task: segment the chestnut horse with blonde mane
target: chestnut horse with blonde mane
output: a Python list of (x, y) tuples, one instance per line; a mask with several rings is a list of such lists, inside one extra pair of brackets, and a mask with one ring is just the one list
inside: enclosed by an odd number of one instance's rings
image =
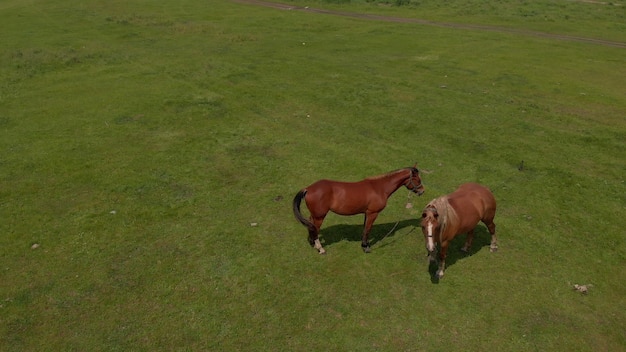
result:
[[(346, 182), (326, 180), (320, 180), (299, 191), (293, 199), (293, 212), (298, 221), (308, 228), (309, 235), (308, 240), (311, 245), (318, 250), (320, 254), (325, 254), (325, 250), (322, 246), (319, 237), (320, 228), (324, 219), (329, 211), (342, 215), (365, 214), (361, 245), (363, 251), (367, 253), (371, 252), (368, 236), (372, 226), (378, 215), (386, 206), (388, 198), (403, 185), (408, 189), (419, 195), (423, 194), (424, 190), (418, 169), (414, 166), (393, 171), (380, 176), (370, 177), (358, 182)], [(300, 211), (300, 205), (303, 198), (310, 213), (310, 220), (305, 218)]]
[(466, 241), (461, 251), (468, 253), (474, 237), (474, 229), (479, 221), (483, 221), (491, 235), (490, 251), (495, 252), (498, 248), (494, 220), (496, 209), (496, 200), (489, 189), (476, 183), (467, 183), (462, 185), (453, 193), (432, 200), (424, 209), (422, 214), (421, 227), (423, 232), (430, 261), (435, 262), (434, 253), (436, 249), (436, 243), (440, 245), (438, 269), (436, 273), (436, 278), (441, 278), (444, 274), (446, 256), (449, 243), (456, 236), (463, 233), (467, 233)]

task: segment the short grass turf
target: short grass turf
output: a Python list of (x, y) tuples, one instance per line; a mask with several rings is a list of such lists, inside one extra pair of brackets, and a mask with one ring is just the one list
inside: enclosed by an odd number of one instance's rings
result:
[[(289, 351), (371, 350), (394, 351), (492, 350), (505, 351), (619, 351), (625, 347), (626, 184), (625, 59), (623, 48), (515, 34), (379, 21), (261, 7), (227, 1), (6, 1), (0, 4), (0, 260), (0, 349), (4, 351), (227, 350)], [(372, 230), (372, 254), (363, 254), (359, 246), (362, 217), (327, 216), (321, 235), (328, 254), (320, 257), (306, 242), (306, 230), (292, 217), (291, 200), (298, 190), (319, 179), (357, 180), (415, 164), (421, 169), (427, 193), (419, 198), (402, 189), (394, 194)], [(452, 246), (445, 277), (437, 283), (431, 278), (417, 218), (425, 203), (471, 180), (491, 187), (498, 201), (499, 253), (488, 253), (488, 231), (480, 224), (471, 256), (461, 256), (462, 235)], [(587, 296), (573, 290), (573, 284), (591, 285)], [(372, 11), (368, 5), (353, 4), (353, 11)], [(604, 38), (624, 36), (619, 27)]]

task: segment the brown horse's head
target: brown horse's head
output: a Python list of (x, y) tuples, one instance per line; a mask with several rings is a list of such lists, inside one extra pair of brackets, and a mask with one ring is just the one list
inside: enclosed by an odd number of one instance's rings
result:
[(431, 204), (427, 205), (422, 214), (421, 227), (422, 231), (424, 235), (426, 244), (426, 248), (429, 254), (432, 254), (435, 250), (435, 236), (439, 231), (440, 229), (439, 214), (436, 207)]
[(415, 166), (410, 168), (409, 167), (410, 173), (409, 177), (407, 180), (404, 185), (410, 190), (417, 194), (421, 196), (424, 192), (425, 190), (420, 177), (419, 171)]

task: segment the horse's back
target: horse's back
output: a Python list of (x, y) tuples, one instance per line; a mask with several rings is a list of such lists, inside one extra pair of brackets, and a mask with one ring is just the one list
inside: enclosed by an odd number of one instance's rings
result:
[(306, 188), (309, 194), (314, 194), (324, 195), (328, 197), (336, 197), (340, 198), (346, 194), (344, 193), (352, 193), (359, 194), (363, 190), (367, 183), (363, 181), (355, 182), (335, 181), (335, 180), (322, 179), (310, 185)]
[(467, 183), (462, 185), (454, 192), (448, 195), (448, 200), (460, 217), (470, 222), (478, 221), (485, 218), (492, 218), (495, 216), (496, 204), (495, 198), (490, 190), (485, 186), (475, 183)]
[(368, 198), (372, 196), (372, 192), (371, 185), (365, 180), (357, 182), (348, 182), (323, 179), (316, 182), (307, 187), (307, 192), (306, 199), (309, 210), (317, 214), (324, 214), (330, 210), (341, 215), (353, 215), (359, 213), (364, 213), (367, 209), (369, 203)]
[(476, 183), (468, 183), (461, 185), (457, 191), (461, 191), (466, 192), (472, 195), (473, 197), (482, 199), (487, 204), (485, 205), (495, 207), (495, 202), (496, 204), (495, 198), (493, 194), (489, 188), (480, 184)]

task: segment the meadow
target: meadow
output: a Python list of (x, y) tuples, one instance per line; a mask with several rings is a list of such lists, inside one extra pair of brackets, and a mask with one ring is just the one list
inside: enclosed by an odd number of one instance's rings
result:
[[(286, 10), (227, 0), (101, 1), (4, 0), (0, 5), (0, 300), (0, 351), (451, 351), (626, 351), (626, 182), (626, 48), (619, 46), (533, 35), (539, 32), (624, 43), (626, 5), (562, 1), (517, 2), (451, 1), (447, 8), (434, 1), (367, 2), (352, 1), (283, 2), (298, 9)], [(401, 187), (378, 218), (371, 233), (372, 253), (361, 252), (362, 216), (327, 216), (321, 236), (328, 254), (321, 256), (307, 244), (306, 229), (292, 217), (292, 200), (297, 191), (321, 178), (354, 181), (416, 164), (427, 191), (419, 198)], [(464, 235), (452, 243), (443, 280), (432, 280), (418, 220), (425, 203), (465, 182), (479, 182), (491, 188), (498, 202), (497, 225), (499, 252), (490, 254), (488, 232), (481, 223), (470, 256), (459, 254)], [(307, 11), (304, 6), (337, 11), (494, 26), (500, 30), (393, 22)], [(572, 289), (575, 284), (590, 285), (586, 295)]]

